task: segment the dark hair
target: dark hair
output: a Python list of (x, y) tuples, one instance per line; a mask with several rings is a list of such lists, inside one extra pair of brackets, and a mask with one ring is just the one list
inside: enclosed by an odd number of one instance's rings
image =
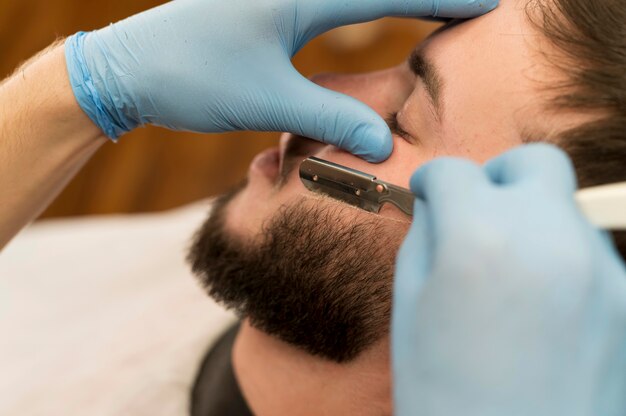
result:
[(408, 224), (391, 222), (375, 217), (349, 218), (351, 207), (304, 199), (284, 207), (265, 225), (262, 231), (263, 239), (252, 244), (241, 240), (226, 227), (226, 211), (229, 201), (237, 195), (236, 191), (217, 200), (208, 219), (195, 236), (188, 258), (194, 273), (211, 297), (248, 320), (253, 327), (311, 354), (338, 363), (350, 362), (388, 333), (390, 327), (392, 287), (396, 254), (407, 231)]
[[(553, 108), (592, 115), (592, 120), (562, 133), (556, 138), (556, 143), (568, 153), (575, 165), (580, 186), (584, 187), (626, 181), (626, 0), (534, 0), (529, 3), (528, 14), (531, 19), (557, 50), (557, 56), (547, 56), (551, 64), (556, 65), (566, 79), (555, 86), (556, 97), (550, 104)], [(626, 257), (626, 232), (614, 233), (615, 241), (623, 257)]]

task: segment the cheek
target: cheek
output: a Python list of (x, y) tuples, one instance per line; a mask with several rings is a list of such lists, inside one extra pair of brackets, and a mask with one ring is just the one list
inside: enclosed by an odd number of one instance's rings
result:
[(415, 170), (420, 166), (427, 161), (427, 156), (420, 152), (419, 146), (407, 143), (404, 139), (394, 138), (394, 151), (388, 160), (379, 164), (373, 164), (335, 147), (329, 146), (322, 149), (314, 156), (376, 176), (379, 179), (403, 187), (408, 188), (410, 179)]
[(263, 235), (264, 227), (280, 212), (283, 207), (296, 205), (301, 198), (310, 195), (299, 179), (293, 177), (280, 191), (276, 191), (273, 187), (267, 188), (248, 186), (229, 203), (226, 213), (226, 228), (228, 232), (245, 242), (259, 242)]

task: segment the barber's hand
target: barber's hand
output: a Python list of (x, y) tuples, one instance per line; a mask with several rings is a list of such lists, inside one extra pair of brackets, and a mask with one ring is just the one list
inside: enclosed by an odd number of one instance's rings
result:
[(179, 0), (170, 2), (95, 32), (74, 34), (66, 43), (66, 55), (73, 90), (82, 108), (110, 138), (114, 138), (142, 124), (150, 123), (178, 130), (217, 132), (236, 130), (288, 131), (331, 143), (372, 161), (382, 161), (392, 150), (391, 134), (385, 122), (367, 106), (347, 96), (316, 86), (300, 75), (289, 60), (311, 39), (335, 27), (390, 16), (412, 16), (471, 17), (486, 13), (497, 5), (498, 0)]
[(418, 171), (412, 179), (411, 188), (418, 196), (413, 225), (400, 253), (397, 268), (392, 335), (396, 415), (561, 416), (626, 416), (626, 275), (624, 266), (608, 236), (590, 225), (574, 202), (575, 180), (571, 164), (562, 152), (546, 145), (534, 145), (512, 151), (492, 161), (483, 168), (468, 161), (439, 159)]

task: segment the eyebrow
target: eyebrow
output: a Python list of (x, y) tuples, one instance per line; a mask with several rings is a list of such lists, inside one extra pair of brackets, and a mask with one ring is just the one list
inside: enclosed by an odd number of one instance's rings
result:
[(439, 72), (435, 66), (428, 60), (424, 54), (422, 49), (415, 49), (409, 58), (408, 63), (411, 70), (415, 75), (421, 79), (433, 105), (435, 112), (435, 116), (439, 122), (443, 113), (442, 106), (441, 92), (443, 87), (443, 83), (440, 77)]

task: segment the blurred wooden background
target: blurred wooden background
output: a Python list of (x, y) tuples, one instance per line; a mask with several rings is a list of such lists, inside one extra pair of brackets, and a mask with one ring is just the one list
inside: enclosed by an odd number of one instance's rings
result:
[[(234, 133), (215, 135), (204, 135), (175, 132), (149, 127), (140, 129), (122, 137), (118, 144), (108, 144), (97, 154), (46, 212), (44, 217), (137, 212), (163, 210), (224, 192), (245, 177), (248, 165), (256, 153), (277, 143), (278, 133)], [(55, 38), (67, 36), (79, 30), (92, 30), (162, 3), (154, 0), (0, 0), (0, 76), (4, 78), (19, 64), (52, 42)], [(321, 72), (362, 72), (385, 68), (401, 62), (423, 36), (432, 30), (433, 24), (404, 19), (386, 19), (378, 22), (339, 29), (317, 39), (307, 46), (295, 59), (295, 65), (306, 77)]]

